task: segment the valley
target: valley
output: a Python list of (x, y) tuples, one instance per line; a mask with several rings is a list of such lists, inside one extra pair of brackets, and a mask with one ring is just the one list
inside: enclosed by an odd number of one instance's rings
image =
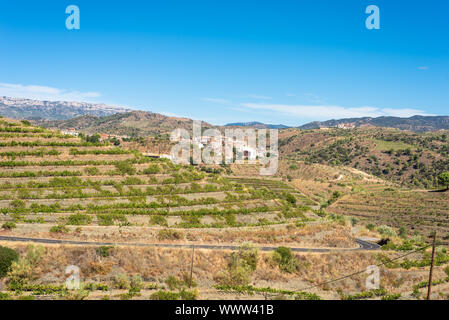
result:
[[(0, 297), (7, 299), (100, 299), (108, 300), (157, 299), (414, 299), (422, 297), (428, 273), (430, 233), (437, 230), (439, 238), (434, 279), (438, 281), (432, 298), (447, 298), (446, 284), (449, 258), (446, 248), (449, 231), (447, 216), (448, 193), (440, 191), (436, 176), (448, 166), (445, 132), (415, 134), (394, 129), (317, 130), (281, 129), (280, 134), (280, 157), (278, 174), (272, 177), (260, 177), (258, 165), (240, 164), (209, 166), (176, 165), (167, 159), (145, 156), (136, 146), (145, 150), (151, 142), (123, 141), (116, 146), (113, 140), (92, 141), (88, 135), (76, 136), (64, 134), (60, 131), (35, 126), (26, 121), (0, 118), (0, 246), (15, 250), (18, 257), (0, 278)], [(366, 290), (364, 269), (373, 265), (380, 267), (381, 289)], [(77, 290), (67, 290), (65, 284), (70, 275), (65, 271), (68, 266), (78, 267), (82, 285)], [(388, 241), (381, 246), (375, 243), (382, 239)], [(168, 141), (160, 138), (166, 149)]]

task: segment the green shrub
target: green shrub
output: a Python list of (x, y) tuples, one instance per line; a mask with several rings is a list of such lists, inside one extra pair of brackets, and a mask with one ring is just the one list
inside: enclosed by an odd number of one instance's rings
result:
[(143, 287), (143, 281), (141, 276), (139, 275), (135, 275), (131, 278), (130, 285), (130, 292), (135, 293), (136, 293), (140, 292)]
[(158, 225), (168, 227), (168, 223), (166, 218), (164, 216), (160, 215), (152, 215), (150, 219), (150, 224), (153, 225)]
[(382, 297), (381, 300), (399, 300), (397, 299), (401, 298), (401, 294), (399, 293), (397, 294), (388, 294)]
[(150, 297), (151, 300), (177, 300), (180, 298), (180, 294), (175, 292), (161, 290), (152, 294)]
[(125, 273), (119, 273), (115, 275), (113, 281), (114, 287), (118, 289), (127, 289), (130, 287), (130, 283), (129, 278)]
[(152, 165), (148, 167), (143, 170), (143, 174), (157, 174), (161, 172), (160, 167), (157, 165)]
[(5, 277), (9, 270), (13, 262), (19, 260), (19, 256), (17, 252), (15, 250), (6, 247), (0, 246), (0, 278), (1, 278)]
[(11, 300), (11, 297), (9, 293), (6, 293), (0, 292), (0, 300)]
[(195, 300), (198, 298), (199, 294), (198, 290), (197, 289), (193, 290), (187, 290), (183, 289), (179, 291), (179, 295), (181, 300)]
[(184, 234), (181, 232), (174, 230), (167, 229), (163, 229), (158, 232), (158, 236), (157, 236), (159, 240), (179, 240), (184, 238)]
[(97, 256), (98, 255), (102, 257), (109, 257), (110, 255), (110, 251), (114, 248), (111, 246), (101, 246), (96, 249)]
[(293, 273), (297, 271), (298, 270), (300, 266), (299, 262), (293, 254), (291, 249), (286, 247), (281, 246), (276, 249), (272, 256), (273, 261), (276, 262), (281, 270), (289, 273)]
[(377, 227), (377, 231), (383, 236), (392, 237), (396, 236), (396, 233), (391, 227), (384, 225)]
[(366, 228), (371, 231), (374, 231), (375, 227), (376, 226), (372, 223), (368, 223), (367, 225), (366, 223)]
[(136, 173), (136, 169), (134, 168), (133, 164), (127, 161), (123, 161), (115, 164), (116, 167), (119, 174), (124, 175), (133, 175)]
[(8, 279), (8, 286), (10, 290), (17, 291), (21, 291), (25, 285), (27, 285), (30, 281), (35, 279), (35, 271), (40, 261), (45, 250), (43, 246), (37, 245), (39, 246), (29, 245), (25, 257), (13, 262), (11, 266), (10, 270), (7, 275)]
[(407, 239), (407, 231), (405, 227), (403, 226), (401, 226), (399, 230), (399, 236), (404, 239)]
[(18, 227), (16, 225), (14, 222), (8, 221), (9, 222), (5, 222), (2, 226), (2, 229), (9, 230), (11, 230)]
[(233, 252), (230, 256), (229, 262), (226, 269), (220, 272), (216, 277), (216, 281), (221, 284), (234, 286), (245, 285), (249, 284), (251, 277), (253, 273), (257, 267), (258, 255), (258, 250), (251, 245), (245, 244), (236, 252)]
[(172, 290), (179, 289), (183, 287), (184, 283), (183, 281), (179, 279), (174, 276), (169, 276), (165, 281), (166, 284), (170, 290)]
[(97, 175), (99, 175), (100, 171), (97, 167), (89, 167), (85, 169), (85, 171), (88, 175), (92, 176)]
[(182, 278), (178, 278), (174, 276), (170, 276), (165, 280), (165, 284), (167, 285), (170, 290), (180, 290), (184, 288), (195, 287), (198, 285), (194, 279), (190, 280), (190, 276), (187, 272), (182, 275)]
[(286, 193), (284, 196), (287, 201), (288, 202), (293, 205), (296, 205), (297, 200), (295, 196), (290, 193)]
[(251, 285), (239, 286), (220, 285), (216, 285), (215, 288), (221, 291), (232, 293), (236, 293), (241, 294), (243, 293), (251, 295), (255, 293), (263, 293), (278, 294), (278, 297), (283, 296), (295, 296), (295, 300), (321, 300), (321, 297), (315, 294), (307, 292), (301, 291), (294, 291), (282, 289), (276, 289), (269, 287), (255, 287)]
[(103, 226), (108, 226), (115, 225), (115, 222), (118, 221), (123, 224), (126, 224), (128, 221), (125, 215), (126, 214), (118, 213), (108, 213), (104, 214), (97, 214), (98, 225)]
[(114, 221), (113, 216), (109, 214), (99, 214), (97, 215), (98, 225), (103, 226), (111, 226), (115, 224)]
[(449, 278), (449, 265), (445, 267), (444, 271)]
[(92, 219), (92, 217), (88, 215), (79, 213), (77, 214), (73, 214), (68, 217), (67, 224), (70, 225), (87, 225), (91, 223)]
[(110, 289), (108, 285), (107, 284), (97, 283), (87, 283), (83, 285), (83, 289), (89, 291), (97, 291), (95, 290), (102, 291), (109, 291)]
[(232, 261), (236, 261), (243, 260), (250, 267), (253, 272), (257, 269), (258, 255), (258, 249), (253, 246), (250, 244), (243, 244), (239, 250), (240, 251), (232, 253), (231, 257)]
[(64, 225), (58, 225), (56, 226), (52, 226), (49, 231), (52, 233), (66, 233), (70, 232), (70, 229), (68, 228)]
[(36, 266), (40, 261), (45, 251), (45, 249), (43, 246), (39, 245), (35, 246), (36, 245), (29, 245), (27, 248), (27, 252), (25, 257), (24, 259), (33, 266)]
[(18, 209), (23, 208), (25, 208), (26, 205), (24, 201), (18, 199), (11, 201), (10, 206), (10, 207)]

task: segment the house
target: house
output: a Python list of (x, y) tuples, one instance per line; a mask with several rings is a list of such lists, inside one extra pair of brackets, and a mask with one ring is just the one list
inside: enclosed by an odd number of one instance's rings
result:
[(77, 136), (80, 134), (74, 129), (76, 128), (71, 128), (67, 130), (62, 130), (61, 133), (65, 135)]
[(246, 146), (237, 146), (236, 148), (237, 152), (239, 152), (243, 154), (244, 159), (252, 160), (256, 160), (257, 155), (256, 150), (250, 147)]
[(355, 128), (355, 125), (352, 123), (341, 123), (339, 124), (335, 127), (342, 129), (351, 129)]

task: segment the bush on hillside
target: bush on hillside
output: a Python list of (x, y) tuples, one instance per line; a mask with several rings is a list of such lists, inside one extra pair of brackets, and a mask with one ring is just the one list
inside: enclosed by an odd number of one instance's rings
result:
[(397, 235), (395, 231), (390, 227), (385, 225), (384, 225), (377, 227), (377, 230), (382, 236), (393, 237)]
[(19, 256), (17, 252), (15, 250), (6, 247), (0, 246), (0, 278), (1, 278), (5, 277), (9, 270), (13, 262), (19, 260)]
[(272, 258), (278, 265), (281, 270), (288, 273), (292, 273), (296, 272), (299, 268), (300, 267), (299, 262), (293, 254), (291, 249), (286, 247), (281, 246), (277, 248), (273, 254)]

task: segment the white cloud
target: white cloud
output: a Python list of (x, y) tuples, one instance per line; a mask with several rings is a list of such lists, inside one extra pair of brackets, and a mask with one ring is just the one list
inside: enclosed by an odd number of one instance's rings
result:
[(436, 114), (429, 114), (421, 110), (411, 109), (403, 108), (405, 109), (397, 109), (385, 108), (380, 110), (384, 111), (383, 112), (390, 116), (399, 117), (409, 117), (414, 115), (429, 116), (433, 116)]
[(201, 100), (208, 102), (216, 103), (221, 104), (225, 104), (229, 103), (229, 101), (225, 99), (213, 98), (202, 98)]
[(0, 83), (0, 96), (6, 96), (11, 97), (33, 99), (37, 100), (60, 101), (75, 101), (86, 102), (93, 99), (101, 96), (101, 94), (97, 92), (82, 92), (74, 90), (60, 89), (46, 86), (34, 85), (11, 84), (7, 83)]
[(168, 117), (183, 118), (189, 118), (185, 116), (184, 116), (174, 113), (162, 111), (161, 112), (157, 112), (163, 115)]
[(427, 70), (430, 68), (427, 66), (419, 66), (418, 69), (421, 70)]
[(421, 110), (415, 109), (403, 109), (381, 108), (365, 106), (363, 107), (345, 107), (334, 105), (323, 105), (319, 106), (307, 105), (294, 105), (272, 104), (266, 104), (244, 103), (242, 106), (252, 109), (273, 111), (279, 113), (306, 119), (323, 120), (347, 118), (368, 117), (393, 116), (402, 117), (409, 117), (415, 115), (430, 115)]

